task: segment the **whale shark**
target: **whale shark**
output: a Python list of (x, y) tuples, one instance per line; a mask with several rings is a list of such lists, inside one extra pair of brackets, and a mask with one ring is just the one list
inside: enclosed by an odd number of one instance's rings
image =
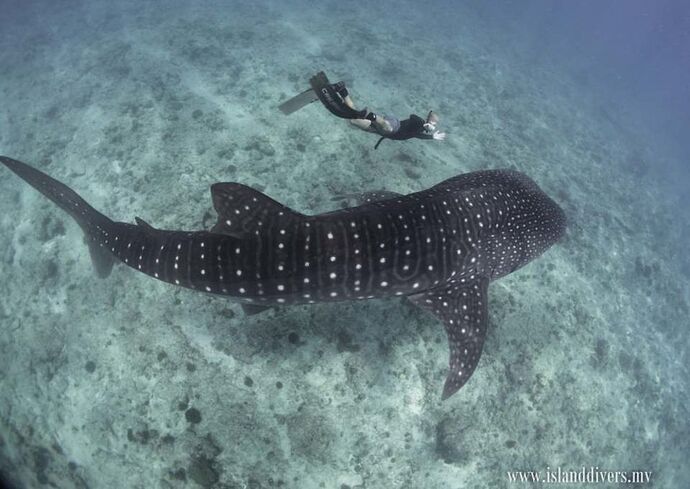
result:
[(405, 195), (381, 190), (358, 195), (359, 205), (311, 216), (300, 213), (241, 183), (212, 183), (211, 198), (219, 219), (210, 230), (188, 231), (158, 229), (136, 216), (134, 224), (114, 221), (97, 211), (69, 187), (27, 164), (1, 155), (4, 165), (68, 213), (82, 227), (97, 274), (105, 278), (117, 261), (159, 280), (188, 289), (225, 296), (242, 303), (249, 313), (284, 304), (312, 304), (318, 302), (361, 300), (401, 296), (437, 317), (444, 325), (449, 344), (449, 368), (441, 396), (445, 401), (466, 383), (477, 367), (488, 328), (488, 284), (528, 264), (558, 241), (565, 234), (566, 220), (563, 210), (527, 176), (515, 170), (489, 170), (460, 174), (425, 190)]

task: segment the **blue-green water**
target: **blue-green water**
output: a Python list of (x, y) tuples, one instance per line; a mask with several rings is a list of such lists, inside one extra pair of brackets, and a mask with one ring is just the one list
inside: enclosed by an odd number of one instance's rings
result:
[[(215, 220), (208, 187), (219, 180), (245, 183), (304, 213), (332, 210), (334, 195), (383, 188), (409, 194), (466, 171), (508, 167), (527, 173), (565, 209), (570, 224), (566, 238), (529, 266), (491, 285), (490, 328), (478, 370), (460, 392), (443, 403), (439, 399), (448, 361), (446, 336), (438, 320), (397, 299), (294, 306), (246, 317), (233, 302), (165, 285), (120, 266), (105, 280), (96, 278), (79, 229), (65, 214), (2, 167), (0, 176), (0, 478), (15, 487), (106, 488), (459, 488), (510, 487), (509, 472), (590, 469), (652, 472), (646, 487), (683, 488), (689, 485), (690, 419), (688, 312), (690, 307), (687, 145), (687, 70), (673, 62), (688, 59), (681, 37), (687, 27), (688, 7), (670, 2), (627, 6), (616, 25), (615, 1), (597, 15), (581, 6), (573, 12), (538, 2), (461, 5), (454, 2), (251, 2), (5, 2), (0, 20), (0, 153), (26, 161), (68, 184), (107, 216), (130, 223), (137, 215), (159, 228), (207, 229)], [(322, 68), (335, 80), (346, 78), (356, 105), (401, 116), (437, 110), (447, 141), (386, 141), (375, 151), (376, 137), (356, 130), (315, 103), (286, 117), (276, 107), (307, 87), (309, 76)]]

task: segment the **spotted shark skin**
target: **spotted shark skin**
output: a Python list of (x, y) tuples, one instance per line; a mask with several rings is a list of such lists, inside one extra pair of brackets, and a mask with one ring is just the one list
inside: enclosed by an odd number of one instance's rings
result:
[(219, 219), (211, 231), (158, 230), (137, 217), (136, 224), (113, 221), (93, 208), (68, 187), (24, 163), (0, 155), (3, 164), (70, 214), (84, 230), (99, 275), (106, 276), (115, 260), (164, 282), (208, 293), (225, 295), (252, 307), (403, 296), (443, 321), (450, 345), (449, 371), (441, 398), (446, 399), (463, 387), (474, 371), (480, 358), (488, 323), (487, 294), (489, 283), (514, 271), (540, 255), (563, 236), (567, 222), (561, 208), (524, 174), (509, 170), (478, 171), (453, 177), (428, 189), (404, 196), (389, 192), (364, 194), (364, 204), (318, 215), (302, 215), (251, 188), (237, 183), (218, 183), (211, 185), (211, 196)]

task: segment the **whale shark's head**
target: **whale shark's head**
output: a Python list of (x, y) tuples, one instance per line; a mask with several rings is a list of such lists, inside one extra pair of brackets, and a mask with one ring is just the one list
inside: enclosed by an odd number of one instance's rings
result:
[(562, 238), (568, 225), (564, 210), (553, 200), (532, 180), (522, 173), (503, 170), (502, 176), (507, 184), (495, 198), (505, 199), (503, 215), (504, 223), (495, 232), (490, 241), (489, 257), (492, 263), (492, 280), (501, 277), (523, 266), (540, 255)]

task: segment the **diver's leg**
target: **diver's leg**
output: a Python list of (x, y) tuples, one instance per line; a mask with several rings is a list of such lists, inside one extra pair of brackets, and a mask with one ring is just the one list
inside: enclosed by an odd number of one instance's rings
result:
[(372, 122), (370, 120), (366, 119), (350, 119), (350, 123), (356, 127), (362, 130), (369, 132), (375, 132), (371, 126)]
[(394, 132), (393, 128), (389, 121), (384, 117), (375, 117), (371, 124), (376, 125), (376, 132), (382, 135), (388, 135)]

